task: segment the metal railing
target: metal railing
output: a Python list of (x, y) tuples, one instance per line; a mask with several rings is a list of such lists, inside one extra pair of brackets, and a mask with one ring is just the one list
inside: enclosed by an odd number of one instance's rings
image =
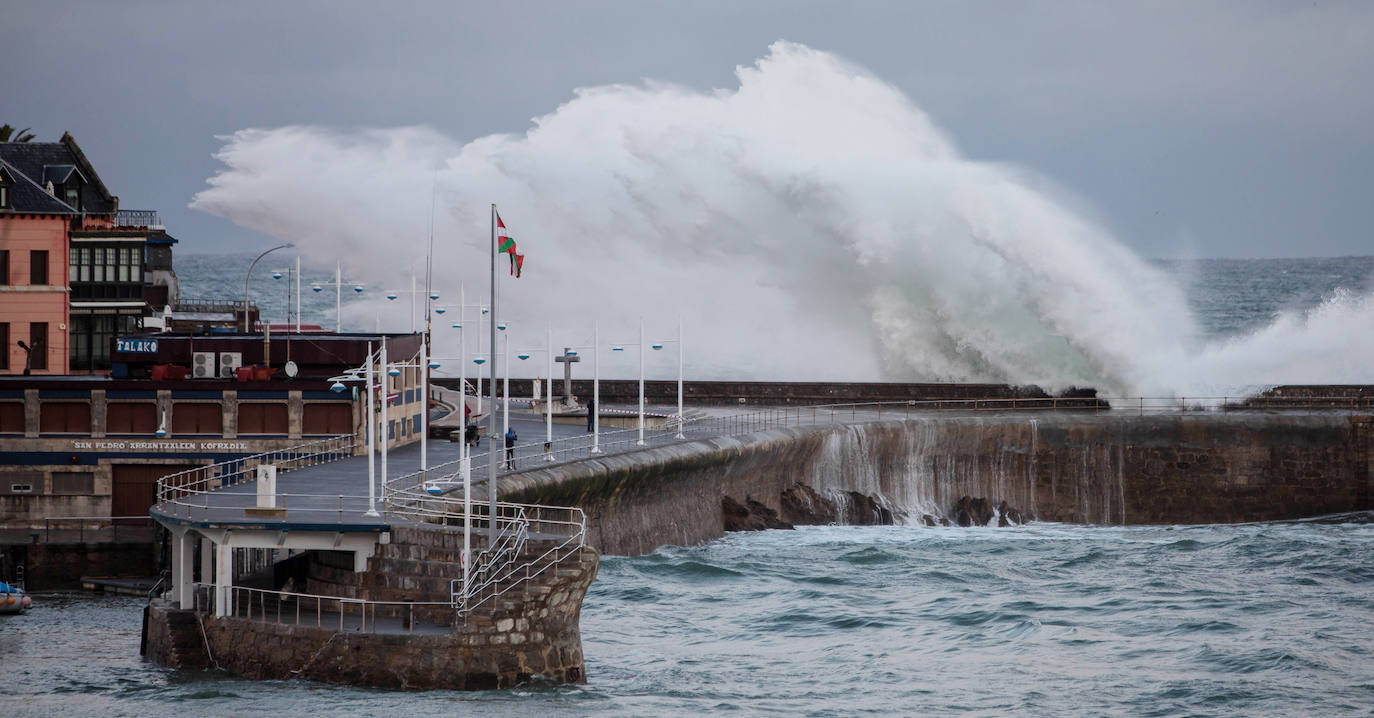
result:
[[(272, 464), (282, 473), (296, 469), (328, 463), (350, 457), (356, 442), (352, 434), (326, 438), (287, 448), (270, 451), (186, 470), (165, 476), (157, 481), (155, 507), (166, 513), (191, 518), (197, 509), (205, 516), (213, 506), (210, 495), (215, 490), (230, 486), (255, 483), (258, 465)], [(358, 499), (366, 503), (366, 497), (338, 495), (314, 495), (277, 493), (278, 507), (287, 508), (289, 502), (297, 505), (290, 507), (300, 511), (344, 512), (346, 499), (350, 510)], [(336, 499), (338, 505), (324, 505)]]
[(75, 537), (77, 542), (84, 543), (88, 541), (119, 543), (121, 528), (126, 540), (132, 536), (146, 535), (150, 540), (155, 530), (148, 515), (136, 516), (60, 516), (44, 517), (43, 522), (42, 537), (44, 543), (52, 543), (55, 530), (59, 541)]
[[(339, 631), (413, 633), (417, 624), (439, 628), (445, 624), (421, 619), (435, 610), (448, 611), (453, 604), (446, 601), (381, 601), (236, 586), (232, 586), (230, 604), (232, 617), (286, 625), (305, 626)], [(216, 584), (193, 583), (194, 610), (204, 613), (214, 613), (217, 605)], [(418, 608), (421, 617), (415, 616)]]

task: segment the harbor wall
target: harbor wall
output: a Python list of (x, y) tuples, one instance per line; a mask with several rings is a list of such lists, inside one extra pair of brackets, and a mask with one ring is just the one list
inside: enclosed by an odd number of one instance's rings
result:
[[(478, 690), (506, 688), (540, 677), (558, 683), (581, 683), (587, 680), (579, 627), (582, 600), (599, 567), (599, 553), (584, 546), (576, 555), (458, 619), (449, 605), (413, 607), (374, 605), (369, 612), (369, 630), (359, 630), (358, 603), (345, 603), (344, 630), (340, 630), (339, 601), (326, 599), (318, 606), (304, 598), (301, 605), (268, 603), (251, 608), (240, 604), (237, 616), (213, 617), (155, 602), (146, 614), (144, 656), (161, 666), (191, 669), (217, 667), (244, 678), (263, 680), (300, 679), (392, 689), (435, 689)], [(312, 558), (306, 571), (311, 591), (329, 590), (332, 595), (353, 599), (447, 603), (452, 572), (452, 531), (399, 529), (392, 543), (380, 544), (364, 573), (336, 566), (329, 551)]]
[(1252, 411), (1162, 416), (1113, 414), (1013, 414), (973, 417), (939, 417), (845, 425), (776, 429), (744, 436), (696, 441), (529, 471), (502, 479), (502, 497), (509, 501), (578, 506), (587, 511), (589, 543), (608, 554), (639, 555), (662, 545), (694, 545), (723, 535), (722, 499), (752, 500), (785, 514), (781, 495), (796, 483), (841, 501), (851, 491), (891, 508), (898, 521), (953, 520), (955, 503), (964, 495), (1006, 505), (1035, 520), (1098, 524), (1184, 524), (1292, 519), (1374, 508), (1374, 432), (1369, 415), (1348, 413), (1271, 414)]

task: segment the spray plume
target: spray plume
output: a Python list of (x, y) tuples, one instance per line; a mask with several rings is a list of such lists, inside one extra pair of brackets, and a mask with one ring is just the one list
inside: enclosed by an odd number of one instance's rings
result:
[[(512, 349), (543, 346), (543, 327), (552, 322), (557, 347), (589, 343), (593, 317), (608, 341), (634, 341), (640, 316), (650, 325), (650, 339), (672, 338), (680, 314), (688, 330), (689, 377), (706, 379), (977, 381), (1095, 386), (1107, 394), (1175, 392), (1288, 381), (1295, 366), (1322, 382), (1368, 380), (1367, 370), (1344, 357), (1372, 355), (1340, 324), (1374, 318), (1370, 298), (1347, 298), (1316, 309), (1314, 322), (1290, 316), (1249, 338), (1218, 346), (1204, 345), (1179, 285), (1090, 221), (1069, 210), (1026, 171), (963, 159), (950, 139), (898, 90), (837, 56), (781, 41), (753, 66), (737, 68), (738, 89), (705, 93), (661, 83), (585, 88), (521, 135), (492, 135), (461, 144), (419, 127), (344, 132), (301, 126), (236, 132), (216, 156), (226, 165), (191, 206), (297, 244), (308, 258), (327, 266), (342, 258), (348, 273), (378, 286), (404, 286), (424, 260), (432, 186), (439, 190), (433, 277), (448, 302), (464, 281), (470, 302), (486, 291), (489, 203), (496, 202), (528, 258), (522, 280), (502, 280), (502, 316), (512, 321)], [(630, 377), (638, 370), (633, 355), (617, 366), (603, 351), (603, 376)], [(1307, 333), (1336, 360), (1294, 355)], [(387, 327), (404, 328), (404, 307), (379, 302)], [(651, 375), (673, 376), (677, 366), (667, 355), (651, 362)], [(364, 310), (354, 326), (371, 329), (371, 311)], [(439, 333), (442, 347), (455, 352), (457, 340)], [(541, 374), (516, 366), (515, 376)]]

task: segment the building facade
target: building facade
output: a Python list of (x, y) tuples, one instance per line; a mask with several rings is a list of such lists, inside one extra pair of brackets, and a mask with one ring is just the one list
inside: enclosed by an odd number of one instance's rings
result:
[(117, 334), (136, 332), (145, 326), (146, 320), (177, 300), (179, 293), (171, 262), (171, 248), (176, 242), (159, 223), (155, 212), (121, 210), (69, 132), (57, 142), (0, 142), (0, 343), (0, 374), (61, 375), (71, 373), (102, 373), (110, 371), (109, 347)]

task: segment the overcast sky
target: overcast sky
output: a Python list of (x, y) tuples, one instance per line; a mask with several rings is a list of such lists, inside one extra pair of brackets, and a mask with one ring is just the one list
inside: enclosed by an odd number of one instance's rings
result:
[(271, 239), (186, 206), (218, 169), (219, 136), (241, 129), (306, 124), (343, 128), (427, 125), (461, 142), (492, 133), (520, 133), (585, 86), (658, 80), (703, 90), (736, 87), (735, 67), (754, 63), (774, 40), (787, 39), (845, 56), (903, 90), (974, 159), (1022, 166), (1047, 177), (1082, 200), (1083, 208), (1144, 256), (1281, 257), (1371, 254), (1374, 174), (1374, 3), (1218, 2), (783, 2), (779, 1), (661, 2), (554, 0), (546, 2), (26, 2), (6, 5), (0, 25), (0, 122), (31, 128), (46, 142), (70, 129), (125, 209), (157, 209), (184, 251), (231, 251), (264, 248)]

